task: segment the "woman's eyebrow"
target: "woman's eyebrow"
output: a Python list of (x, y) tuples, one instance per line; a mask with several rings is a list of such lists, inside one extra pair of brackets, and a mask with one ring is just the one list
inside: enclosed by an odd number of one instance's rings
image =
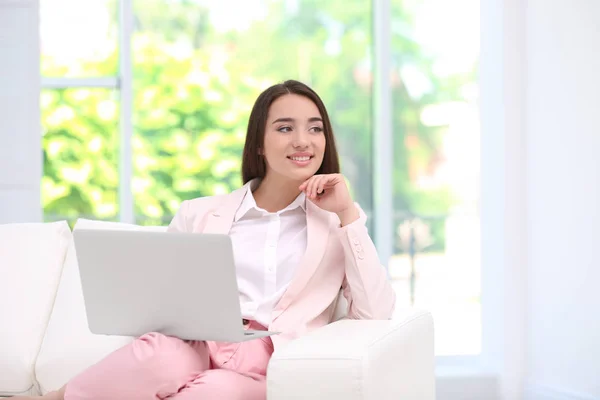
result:
[(286, 117), (282, 118), (279, 118), (273, 121), (272, 124), (274, 124), (280, 122), (294, 122), (296, 121), (292, 118)]
[[(272, 124), (280, 122), (295, 122), (295, 120), (294, 118), (286, 117), (281, 117), (283, 118), (279, 118), (273, 121)], [(312, 122), (323, 122), (321, 117), (312, 117), (307, 121)]]

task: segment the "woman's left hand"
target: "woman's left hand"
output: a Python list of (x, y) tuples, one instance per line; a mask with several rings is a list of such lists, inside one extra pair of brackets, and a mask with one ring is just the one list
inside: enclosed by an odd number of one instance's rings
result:
[(323, 175), (315, 175), (310, 178), (300, 185), (299, 189), (305, 193), (308, 199), (322, 209), (327, 211), (336, 213), (340, 219), (342, 227), (343, 226), (353, 222), (359, 218), (359, 213), (351, 197), (343, 175), (339, 174), (325, 174)]

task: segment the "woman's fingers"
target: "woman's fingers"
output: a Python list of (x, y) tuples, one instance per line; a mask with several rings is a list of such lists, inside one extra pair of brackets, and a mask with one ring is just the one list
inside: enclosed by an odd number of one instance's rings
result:
[(317, 186), (316, 194), (319, 195), (323, 194), (325, 187), (325, 183), (326, 185), (327, 181), (326, 179), (320, 179)]
[(314, 175), (299, 186), (299, 189), (304, 192), (310, 198), (315, 198), (326, 190), (332, 188), (338, 183), (337, 174), (329, 174), (327, 175)]
[(303, 191), (309, 198), (309, 191), (310, 185), (312, 181), (313, 177), (312, 177), (307, 180), (300, 186), (300, 190)]
[(309, 185), (309, 189), (308, 193), (310, 198), (314, 198), (316, 197), (316, 193), (317, 187), (321, 178), (321, 176), (313, 176)]

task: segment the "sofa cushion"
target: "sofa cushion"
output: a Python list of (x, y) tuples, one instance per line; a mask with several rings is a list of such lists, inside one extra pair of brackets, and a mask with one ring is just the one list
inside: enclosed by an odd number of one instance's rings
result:
[(0, 292), (0, 323), (2, 327), (0, 331), (0, 396), (4, 395), (26, 393), (30, 391), (34, 385), (34, 366), (51, 313), (68, 245), (72, 237), (68, 224), (63, 221), (52, 223), (36, 223), (0, 225), (0, 281), (2, 285)]
[[(74, 376), (115, 350), (130, 342), (133, 338), (125, 337), (98, 335), (93, 334), (89, 331), (74, 244), (72, 239), (67, 252), (66, 260), (56, 299), (55, 305), (36, 365), (36, 377), (42, 393), (60, 388)], [(102, 229), (166, 231), (166, 227), (142, 227), (123, 223), (107, 222), (79, 219), (73, 229)]]

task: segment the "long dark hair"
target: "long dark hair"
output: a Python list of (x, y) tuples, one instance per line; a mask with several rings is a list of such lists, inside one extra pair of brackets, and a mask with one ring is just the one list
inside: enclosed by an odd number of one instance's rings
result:
[(264, 137), (268, 114), (271, 104), (280, 97), (287, 94), (294, 94), (303, 96), (311, 100), (317, 107), (323, 120), (324, 132), (326, 143), (323, 161), (316, 174), (340, 173), (339, 161), (330, 120), (324, 104), (318, 95), (309, 86), (294, 80), (288, 80), (282, 83), (271, 86), (260, 94), (255, 103), (250, 114), (242, 160), (242, 176), (244, 184), (255, 178), (264, 178), (266, 171), (266, 161), (259, 151), (264, 145)]

